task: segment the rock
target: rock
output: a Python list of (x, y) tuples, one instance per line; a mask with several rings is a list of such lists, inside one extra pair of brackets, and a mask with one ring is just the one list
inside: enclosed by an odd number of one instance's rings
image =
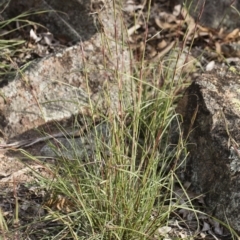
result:
[(105, 157), (110, 154), (109, 149), (111, 149), (111, 133), (110, 124), (103, 122), (89, 130), (85, 133), (81, 134), (78, 138), (74, 138), (70, 136), (70, 138), (63, 137), (54, 139), (51, 144), (46, 144), (41, 150), (41, 156), (45, 156), (53, 158), (60, 157), (70, 160), (76, 159), (84, 161), (96, 161), (100, 151)]
[[(79, 41), (80, 39), (83, 41), (90, 39), (93, 35), (97, 33), (96, 25), (93, 18), (90, 14), (92, 6), (90, 3), (94, 1), (84, 0), (72, 0), (71, 2), (52, 0), (36, 0), (30, 1), (18, 0), (14, 0), (9, 3), (8, 7), (4, 10), (2, 14), (5, 19), (22, 14), (26, 12), (33, 11), (45, 11), (45, 13), (29, 15), (28, 19), (37, 23), (41, 23), (44, 27), (48, 27), (49, 31), (57, 35), (63, 35), (69, 38), (73, 41)], [(8, 0), (4, 0), (4, 2), (8, 2)]]
[(16, 8), (21, 10), (40, 7), (67, 11), (67, 15), (63, 17), (59, 17), (59, 12), (52, 12), (43, 17), (38, 17), (38, 22), (44, 24), (50, 23), (49, 25), (52, 29), (53, 34), (60, 33), (69, 34), (73, 40), (80, 40), (80, 42), (73, 46), (35, 62), (25, 71), (12, 81), (6, 81), (1, 85), (0, 112), (0, 128), (6, 139), (12, 138), (28, 130), (36, 128), (48, 122), (57, 121), (68, 118), (76, 114), (94, 114), (94, 111), (100, 114), (106, 114), (110, 111), (118, 111), (120, 98), (123, 99), (122, 107), (122, 111), (131, 104), (131, 95), (133, 83), (129, 79), (130, 61), (130, 56), (122, 40), (123, 32), (121, 22), (121, 12), (115, 4), (116, 11), (113, 11), (113, 2), (109, 0), (103, 2), (101, 1), (99, 5), (95, 0), (91, 5), (89, 0), (61, 1), (62, 2), (52, 0), (46, 1), (17, 1), (11, 1), (12, 11)]
[(240, 68), (217, 66), (213, 71), (199, 75), (186, 91), (183, 98), (179, 103), (177, 110), (183, 117), (183, 131), (188, 143), (187, 148), (190, 153), (185, 166), (183, 166), (179, 175), (183, 181), (190, 181), (195, 192), (199, 194), (206, 194), (206, 203), (212, 211), (211, 213), (223, 221), (228, 223), (236, 230), (240, 233), (240, 211), (238, 207), (240, 203), (240, 128), (240, 78), (239, 74)]
[(239, 0), (234, 1), (230, 0), (175, 0), (175, 5), (177, 1), (180, 2), (184, 2), (187, 9), (189, 9), (190, 14), (195, 18), (196, 22), (198, 22), (202, 25), (212, 28), (219, 29), (217, 28), (223, 27), (227, 30), (230, 31), (238, 27), (240, 27), (239, 18), (240, 2)]

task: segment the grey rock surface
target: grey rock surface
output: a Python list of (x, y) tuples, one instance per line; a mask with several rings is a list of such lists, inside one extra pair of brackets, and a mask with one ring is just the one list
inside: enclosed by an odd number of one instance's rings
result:
[(65, 158), (69, 160), (77, 159), (83, 161), (96, 161), (96, 157), (100, 152), (106, 155), (110, 154), (111, 144), (111, 127), (109, 123), (103, 122), (98, 125), (90, 130), (82, 134), (77, 138), (70, 137), (70, 138), (63, 137), (54, 139), (50, 144), (46, 144), (41, 150), (41, 156), (52, 157), (52, 158), (61, 157)]
[(233, 0), (173, 0), (173, 4), (184, 3), (186, 7), (189, 11), (191, 15), (195, 18), (196, 22), (208, 27), (218, 29), (222, 27), (229, 31), (230, 31), (240, 26), (239, 18), (240, 2), (239, 0), (231, 1)]
[(76, 114), (93, 114), (94, 109), (101, 114), (106, 114), (110, 111), (118, 111), (120, 97), (123, 101), (121, 108), (128, 107), (131, 103), (131, 94), (133, 85), (129, 77), (130, 61), (129, 53), (125, 47), (122, 39), (123, 33), (121, 22), (121, 10), (113, 11), (113, 1), (109, 0), (103, 2), (99, 5), (90, 1), (62, 1), (59, 5), (59, 1), (10, 1), (17, 8), (23, 6), (27, 9), (38, 7), (45, 7), (50, 6), (55, 9), (68, 12), (66, 18), (59, 18), (59, 13), (53, 12), (43, 18), (37, 19), (44, 24), (49, 21), (54, 35), (59, 28), (62, 33), (68, 34), (71, 30), (74, 41), (79, 37), (80, 42), (75, 45), (53, 55), (51, 55), (33, 63), (25, 72), (19, 74), (17, 78), (12, 81), (5, 82), (5, 85), (1, 87), (0, 110), (0, 128), (6, 139), (9, 139), (48, 122), (66, 119)]
[(201, 193), (206, 194), (206, 202), (210, 209), (213, 215), (225, 222), (227, 221), (234, 229), (240, 232), (240, 212), (238, 207), (240, 203), (240, 156), (239, 152), (240, 146), (240, 86), (240, 75), (239, 77), (240, 67), (232, 68), (218, 66), (211, 72), (202, 74), (196, 79), (186, 91), (183, 98), (179, 103), (178, 108), (178, 112), (182, 115), (184, 120), (183, 125), (184, 134), (188, 141), (189, 158), (179, 174), (183, 181), (190, 181), (192, 185), (192, 189), (199, 194)]
[[(93, 18), (90, 14), (92, 6), (91, 1), (87, 0), (73, 0), (69, 1), (47, 0), (34, 0), (30, 1), (20, 0), (14, 0), (10, 1), (6, 0), (3, 0), (1, 4), (3, 5), (1, 8), (3, 9), (2, 14), (7, 20), (11, 16), (17, 16), (25, 12), (38, 11), (45, 11), (45, 14), (34, 14), (28, 17), (34, 22), (41, 23), (44, 27), (48, 27), (49, 31), (59, 35), (64, 35), (72, 39), (72, 41), (87, 40), (97, 33), (96, 24), (95, 26)], [(4, 8), (3, 2), (10, 2), (7, 8)]]

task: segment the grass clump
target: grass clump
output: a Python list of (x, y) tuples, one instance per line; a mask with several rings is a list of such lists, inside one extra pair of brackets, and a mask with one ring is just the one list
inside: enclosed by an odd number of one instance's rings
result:
[[(75, 145), (73, 140), (69, 139), (70, 147), (67, 149), (61, 148), (62, 154), (56, 149), (59, 153), (58, 165), (50, 167), (55, 175), (53, 180), (43, 179), (51, 195), (46, 204), (48, 211), (48, 220), (54, 220), (61, 224), (53, 231), (57, 234), (54, 239), (79, 239), (153, 239), (158, 228), (166, 225), (170, 215), (179, 206), (170, 204), (173, 200), (174, 173), (180, 155), (185, 148), (180, 140), (175, 146), (170, 145), (170, 127), (174, 120), (177, 122), (177, 117), (172, 106), (173, 97), (164, 91), (153, 89), (156, 93), (154, 99), (150, 100), (144, 99), (136, 100), (134, 107), (121, 117), (113, 114), (105, 118), (99, 125), (95, 125), (92, 129), (87, 128), (85, 137), (95, 149), (88, 155), (89, 150), (86, 146), (86, 154), (81, 156), (74, 154), (80, 146)], [(100, 126), (104, 126), (108, 134), (99, 133)], [(62, 151), (70, 151), (72, 157), (68, 158)], [(96, 133), (93, 141), (88, 138), (92, 132)]]

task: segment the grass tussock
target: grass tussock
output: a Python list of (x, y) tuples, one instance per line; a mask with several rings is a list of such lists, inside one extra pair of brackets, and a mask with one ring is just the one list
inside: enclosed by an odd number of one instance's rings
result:
[[(174, 175), (180, 156), (185, 149), (184, 144), (181, 140), (175, 145), (170, 144), (171, 133), (170, 128), (173, 122), (177, 123), (177, 117), (172, 106), (173, 96), (171, 92), (153, 89), (156, 98), (149, 100), (136, 100), (133, 107), (122, 117), (113, 114), (107, 117), (99, 124), (91, 128), (86, 127), (86, 139), (92, 132), (96, 132), (95, 138), (89, 141), (95, 148), (93, 153), (89, 154), (86, 147), (86, 154), (79, 156), (77, 146), (70, 138), (68, 150), (63, 146), (53, 150), (58, 154), (57, 166), (49, 166), (55, 175), (53, 179), (43, 179), (51, 196), (47, 202), (48, 214), (47, 219), (59, 222), (61, 227), (55, 229), (58, 237), (62, 236), (75, 239), (153, 239), (158, 228), (166, 225), (171, 213), (178, 208), (178, 204), (170, 204), (173, 200), (173, 190), (175, 179)], [(71, 159), (64, 152), (71, 152)], [(59, 211), (52, 210), (54, 205)], [(105, 130), (100, 129), (103, 125)]]

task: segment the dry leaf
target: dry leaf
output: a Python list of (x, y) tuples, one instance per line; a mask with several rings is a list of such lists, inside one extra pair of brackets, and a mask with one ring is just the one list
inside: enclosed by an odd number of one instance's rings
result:
[(206, 222), (204, 220), (203, 225), (203, 227), (201, 231), (205, 232), (211, 229), (210, 225)]
[(158, 49), (160, 50), (166, 47), (167, 45), (167, 41), (165, 40), (163, 40), (159, 42), (157, 46)]
[(238, 37), (239, 37), (239, 29), (234, 29), (233, 31), (226, 35), (226, 37), (224, 39), (225, 42), (233, 41), (234, 40)]
[(177, 17), (178, 16), (180, 15), (181, 11), (181, 4), (177, 4), (179, 5), (174, 6), (173, 13), (172, 14)]
[(164, 226), (157, 229), (158, 234), (162, 236), (166, 236), (168, 232), (169, 233), (172, 229), (172, 228), (168, 226)]
[(30, 31), (30, 38), (34, 40), (36, 44), (38, 42), (43, 38), (37, 36), (37, 35), (32, 28)]
[(212, 71), (213, 70), (215, 65), (215, 61), (210, 61), (207, 65), (205, 69), (207, 71)]
[(161, 21), (157, 16), (155, 19), (155, 21), (156, 25), (161, 29), (171, 29), (173, 26), (173, 24), (171, 24), (165, 21)]
[(130, 36), (134, 33), (137, 32), (135, 31), (141, 27), (141, 25), (139, 24), (137, 24), (133, 26), (127, 30), (128, 36)]
[(49, 32), (45, 33), (43, 33), (42, 36), (45, 44), (50, 45), (52, 45), (53, 38), (53, 34), (52, 34)]

